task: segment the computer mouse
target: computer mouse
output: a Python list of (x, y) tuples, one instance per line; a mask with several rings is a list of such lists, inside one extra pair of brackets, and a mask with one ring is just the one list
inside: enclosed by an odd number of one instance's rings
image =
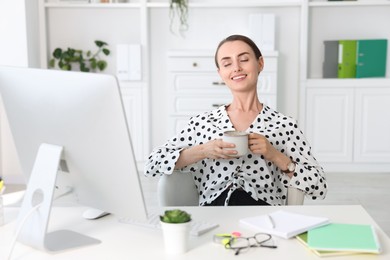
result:
[(93, 220), (101, 218), (110, 214), (110, 213), (97, 209), (91, 208), (86, 210), (85, 210), (83, 214), (83, 218), (90, 220)]

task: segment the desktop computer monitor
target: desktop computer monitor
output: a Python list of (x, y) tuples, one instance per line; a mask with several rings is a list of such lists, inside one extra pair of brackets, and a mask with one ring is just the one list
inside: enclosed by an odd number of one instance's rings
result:
[[(65, 241), (74, 241), (75, 246), (94, 242), (80, 234), (71, 234), (60, 232), (48, 235), (47, 230), (55, 187), (62, 186), (61, 179), (69, 180), (74, 194), (80, 204), (114, 214), (120, 217), (129, 217), (140, 220), (146, 220), (147, 216), (136, 164), (118, 82), (114, 76), (101, 74), (12, 67), (0, 67), (0, 91), (22, 169), (28, 183), (18, 222), (25, 221), (18, 240), (42, 250), (59, 250), (66, 249)], [(59, 166), (65, 178), (57, 178)], [(78, 238), (81, 242), (75, 242)]]

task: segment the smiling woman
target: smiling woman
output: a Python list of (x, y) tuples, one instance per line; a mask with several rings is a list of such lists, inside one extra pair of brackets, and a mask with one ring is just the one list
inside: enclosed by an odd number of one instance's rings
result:
[[(294, 187), (303, 191), (310, 199), (322, 199), (326, 196), (327, 186), (323, 169), (312, 155), (311, 148), (295, 120), (282, 114), (263, 104), (259, 100), (257, 90), (258, 78), (264, 67), (265, 62), (260, 51), (254, 42), (246, 36), (238, 35), (232, 35), (225, 39), (218, 45), (215, 55), (215, 61), (220, 77), (229, 89), (232, 95), (232, 102), (214, 110), (192, 117), (184, 129), (161, 146), (154, 149), (145, 167), (145, 175), (155, 176), (159, 174), (170, 174), (175, 170), (180, 170), (192, 175), (199, 194), (199, 202), (200, 206), (217, 205), (281, 205), (286, 203), (288, 187)], [(225, 131), (239, 131), (248, 133), (248, 152), (239, 156), (234, 144), (222, 140)]]

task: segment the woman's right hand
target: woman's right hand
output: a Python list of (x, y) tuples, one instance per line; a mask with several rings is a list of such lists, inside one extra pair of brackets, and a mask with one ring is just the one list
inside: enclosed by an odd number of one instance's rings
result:
[(236, 146), (232, 143), (225, 142), (221, 139), (217, 139), (215, 140), (211, 140), (206, 143), (184, 149), (180, 153), (180, 155), (175, 165), (175, 169), (180, 169), (184, 167), (204, 159), (227, 159), (232, 157), (230, 156), (235, 156), (237, 153), (237, 151), (233, 149), (231, 151), (223, 148), (233, 148)]
[(206, 143), (201, 145), (202, 147), (201, 152), (202, 150), (203, 155), (205, 158), (214, 159), (227, 159), (232, 157), (230, 156), (235, 156), (237, 153), (237, 151), (233, 149), (232, 150), (224, 149), (225, 148), (233, 148), (236, 146), (232, 143), (225, 142), (221, 139), (215, 139), (217, 140), (212, 140)]

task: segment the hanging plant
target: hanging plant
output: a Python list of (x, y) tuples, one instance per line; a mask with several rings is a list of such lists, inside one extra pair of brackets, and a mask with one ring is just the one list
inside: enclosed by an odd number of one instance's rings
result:
[(178, 30), (180, 34), (180, 35), (184, 36), (184, 32), (188, 30), (188, 0), (170, 0), (170, 7), (169, 5), (170, 11), (169, 10), (170, 20), (170, 31), (174, 34), (175, 34), (175, 30), (174, 26), (175, 22), (175, 18), (178, 18), (179, 25)]
[(53, 69), (56, 65), (62, 70), (72, 70), (72, 66), (75, 65), (80, 71), (84, 72), (97, 71), (95, 70), (103, 71), (107, 66), (107, 62), (100, 57), (100, 54), (104, 54), (106, 56), (110, 55), (110, 50), (107, 48), (108, 44), (102, 41), (96, 40), (95, 45), (99, 48), (94, 54), (90, 51), (85, 51), (72, 48), (63, 49), (59, 48), (55, 49), (52, 54), (52, 58), (49, 62), (49, 67)]

